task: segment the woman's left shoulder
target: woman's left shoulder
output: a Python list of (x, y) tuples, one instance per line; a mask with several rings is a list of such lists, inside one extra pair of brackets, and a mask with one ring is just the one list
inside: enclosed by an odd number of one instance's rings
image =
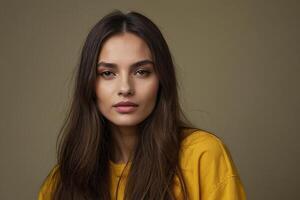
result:
[[(196, 186), (193, 190), (193, 193), (200, 193), (203, 199), (246, 199), (246, 195), (244, 189), (244, 187), (235, 164), (227, 147), (220, 137), (210, 132), (202, 130), (196, 130), (186, 135), (182, 142), (180, 154), (180, 163), (181, 167), (185, 171), (190, 182), (197, 186), (200, 185), (200, 190), (199, 192)], [(196, 181), (191, 177), (198, 177)]]
[(219, 137), (215, 134), (211, 132), (205, 130), (199, 129), (188, 129), (184, 130), (184, 138), (181, 143), (181, 146), (184, 148), (189, 148), (200, 147), (204, 150), (205, 148), (209, 148), (213, 150), (218, 150), (220, 146), (221, 146), (225, 145), (221, 138)]
[(211, 167), (211, 164), (215, 164), (217, 162), (219, 166), (227, 169), (233, 174), (237, 174), (237, 170), (235, 166), (230, 152), (227, 146), (222, 139), (213, 133), (204, 130), (198, 129), (198, 130), (191, 132), (182, 140), (181, 145), (181, 154), (182, 159), (188, 158), (189, 161), (185, 162), (195, 162), (201, 164), (203, 168), (207, 167)]

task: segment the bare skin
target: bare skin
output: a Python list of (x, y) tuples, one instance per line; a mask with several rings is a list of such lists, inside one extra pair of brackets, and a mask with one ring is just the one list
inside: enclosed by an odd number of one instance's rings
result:
[[(118, 35), (113, 36), (104, 43), (99, 55), (97, 71), (96, 90), (99, 111), (108, 119), (112, 139), (110, 160), (116, 163), (126, 163), (130, 160), (130, 156), (136, 147), (138, 132), (138, 125), (149, 116), (154, 109), (159, 85), (158, 77), (155, 71), (151, 53), (146, 43), (142, 39), (135, 35), (130, 33), (123, 33)], [(128, 113), (119, 113), (113, 105), (121, 101), (130, 101), (138, 105), (135, 111)]]

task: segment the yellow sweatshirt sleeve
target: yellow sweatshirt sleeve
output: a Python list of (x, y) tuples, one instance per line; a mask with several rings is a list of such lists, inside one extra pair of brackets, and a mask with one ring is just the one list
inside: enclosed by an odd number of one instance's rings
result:
[(246, 198), (246, 196), (244, 190), (240, 181), (238, 177), (234, 176), (228, 176), (223, 182), (219, 183), (219, 184), (216, 189), (212, 192), (210, 194), (208, 198), (210, 200), (245, 200)]
[[(240, 178), (236, 167), (231, 157), (231, 155), (225, 144), (222, 142), (220, 138), (213, 134), (205, 131), (195, 131), (183, 140), (179, 157), (180, 159), (180, 165), (186, 185), (188, 197), (191, 200), (246, 200), (246, 194), (244, 190), (244, 187)], [(183, 194), (178, 177), (175, 176), (174, 193), (177, 200), (183, 199)]]
[(225, 144), (217, 137), (209, 134), (207, 137), (206, 141), (199, 146), (198, 162), (198, 169), (200, 181), (200, 191), (201, 200), (246, 200), (246, 196), (243, 185), (240, 178), (236, 167), (233, 161), (230, 153)]
[(43, 183), (39, 191), (38, 196), (38, 200), (52, 200), (52, 193), (54, 189), (55, 185), (55, 172), (56, 172), (58, 168), (57, 164), (56, 166), (54, 166), (52, 170), (51, 170), (49, 174)]

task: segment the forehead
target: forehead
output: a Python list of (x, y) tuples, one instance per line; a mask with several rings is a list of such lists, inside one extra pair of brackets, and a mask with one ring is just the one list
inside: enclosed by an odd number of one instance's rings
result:
[(101, 50), (99, 54), (99, 60), (111, 61), (118, 62), (132, 62), (137, 60), (138, 59), (152, 59), (152, 56), (147, 44), (146, 43), (143, 39), (136, 35), (132, 33), (120, 33), (122, 34), (115, 35), (106, 40), (102, 46)]

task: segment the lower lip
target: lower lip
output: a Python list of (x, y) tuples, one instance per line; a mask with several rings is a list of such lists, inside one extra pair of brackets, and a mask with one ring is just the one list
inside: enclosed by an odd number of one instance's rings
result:
[(129, 113), (135, 111), (137, 108), (137, 106), (119, 106), (115, 107), (117, 112), (122, 113)]

